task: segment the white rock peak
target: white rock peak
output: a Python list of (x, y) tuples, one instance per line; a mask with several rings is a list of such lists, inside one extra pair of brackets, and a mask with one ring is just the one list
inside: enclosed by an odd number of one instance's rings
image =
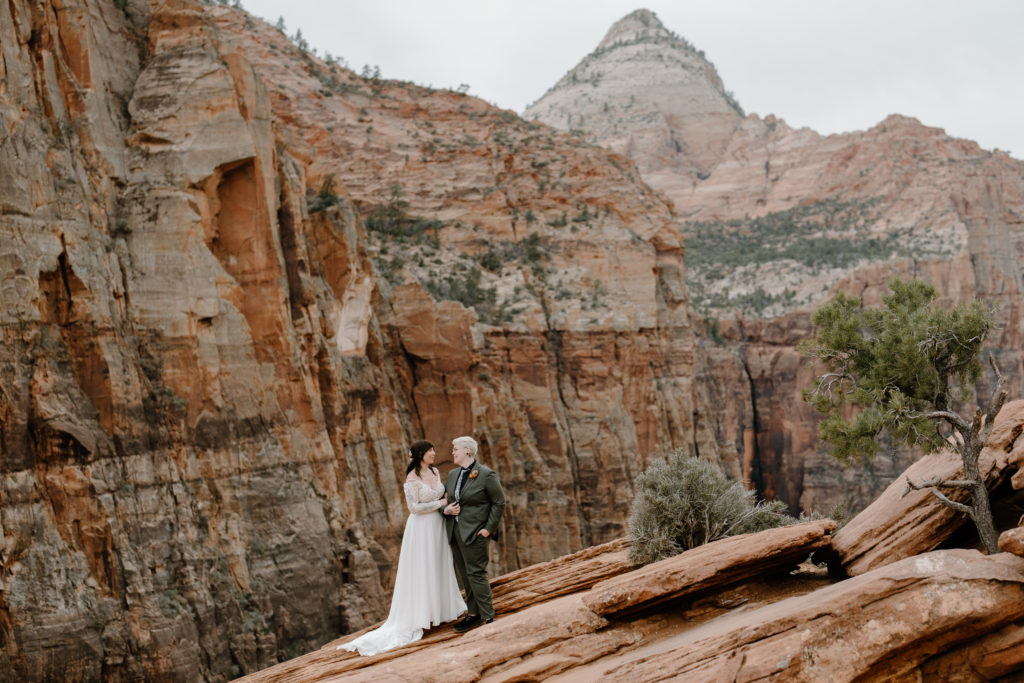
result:
[(664, 26), (654, 12), (646, 9), (638, 9), (613, 24), (597, 48), (598, 50), (607, 49), (617, 43), (634, 42), (647, 39), (666, 38), (670, 39), (674, 37)]
[(597, 47), (524, 112), (525, 117), (585, 136), (587, 140), (632, 158), (651, 183), (651, 174), (669, 174), (688, 189), (719, 163), (731, 137), (744, 119), (744, 113), (723, 84), (713, 65), (692, 44), (665, 27), (653, 12), (641, 8), (615, 22)]

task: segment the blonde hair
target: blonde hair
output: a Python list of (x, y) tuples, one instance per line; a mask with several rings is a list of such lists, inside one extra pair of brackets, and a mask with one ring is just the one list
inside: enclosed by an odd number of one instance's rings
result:
[(461, 436), (452, 440), (452, 445), (459, 447), (463, 447), (469, 450), (470, 453), (475, 457), (478, 451), (478, 442), (473, 438), (469, 436)]

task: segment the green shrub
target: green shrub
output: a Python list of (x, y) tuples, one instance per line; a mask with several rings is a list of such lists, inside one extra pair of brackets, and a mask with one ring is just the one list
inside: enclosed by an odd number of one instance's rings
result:
[(563, 227), (567, 225), (568, 221), (567, 217), (566, 212), (563, 212), (560, 217), (558, 217), (547, 222), (548, 225), (554, 227)]
[(365, 225), (368, 230), (390, 240), (403, 244), (407, 243), (418, 244), (425, 243), (436, 248), (440, 247), (439, 231), (445, 226), (441, 220), (429, 219), (408, 214), (409, 202), (403, 199), (404, 191), (400, 183), (393, 183), (389, 189), (389, 198), (387, 202), (373, 206), (365, 218)]
[(336, 179), (334, 173), (327, 173), (323, 179), (319, 191), (313, 195), (307, 188), (307, 202), (308, 210), (311, 214), (325, 211), (329, 208), (338, 204), (340, 199), (336, 191)]
[(722, 538), (787, 525), (795, 520), (785, 512), (785, 504), (778, 501), (766, 503), (755, 501), (754, 493), (745, 489), (741, 483), (729, 480), (716, 466), (700, 458), (688, 456), (677, 450), (666, 459), (656, 459), (636, 480), (636, 494), (629, 518), (630, 558), (635, 563), (645, 564), (672, 556), (694, 547)]
[(762, 266), (773, 267), (783, 263), (788, 270), (794, 263), (810, 276), (834, 269), (851, 268), (863, 262), (877, 262), (897, 258), (944, 255), (951, 248), (941, 243), (931, 243), (914, 236), (914, 226), (894, 228), (881, 235), (874, 230), (880, 217), (881, 197), (871, 197), (848, 202), (833, 198), (755, 217), (705, 222), (691, 221), (683, 225), (686, 242), (685, 271), (692, 304), (698, 307), (717, 309), (741, 309), (755, 314), (774, 304), (793, 305), (799, 304), (791, 293), (770, 295), (760, 290), (737, 296), (729, 296), (734, 286), (722, 287), (721, 283), (740, 277), (763, 277)]
[(529, 265), (535, 276), (542, 277), (544, 272), (544, 262), (550, 260), (550, 255), (540, 236), (537, 232), (532, 232), (528, 237), (516, 242), (504, 240), (496, 244), (489, 245), (488, 250), (473, 257), (483, 268), (491, 272), (500, 272), (503, 264), (516, 261)]
[(119, 217), (115, 219), (112, 233), (114, 237), (126, 237), (132, 234), (133, 229), (128, 220), (122, 217)]
[(437, 299), (444, 299), (457, 301), (467, 308), (473, 308), (484, 321), (490, 320), (497, 309), (497, 292), (496, 287), (486, 287), (482, 285), (482, 274), (479, 268), (472, 266), (464, 274), (456, 273), (447, 273), (440, 279), (436, 279), (431, 275), (424, 284), (425, 288)]
[(486, 252), (478, 256), (477, 260), (483, 268), (491, 272), (500, 272), (502, 265), (502, 260), (498, 253), (491, 245)]

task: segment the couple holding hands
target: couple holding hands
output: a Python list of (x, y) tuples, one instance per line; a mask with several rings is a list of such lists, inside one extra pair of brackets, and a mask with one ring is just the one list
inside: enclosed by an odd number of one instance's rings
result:
[[(456, 618), (466, 610), (467, 615), (453, 627), (459, 634), (495, 619), (486, 567), (489, 555), (488, 540), (493, 540), (505, 506), (504, 494), (494, 471), (476, 461), (478, 442), (471, 437), (463, 436), (452, 440), (452, 458), (456, 466), (443, 483), (433, 464), (437, 454), (429, 441), (417, 441), (412, 446), (404, 492), (410, 514), (404, 531), (390, 612), (383, 625), (338, 648), (369, 656), (421, 639), (424, 629)], [(461, 596), (455, 575), (457, 568), (466, 592), (465, 602)]]

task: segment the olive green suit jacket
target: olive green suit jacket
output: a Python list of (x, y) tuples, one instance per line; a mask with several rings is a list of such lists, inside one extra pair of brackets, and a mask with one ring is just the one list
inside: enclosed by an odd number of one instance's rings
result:
[[(487, 529), (491, 540), (495, 539), (506, 501), (503, 491), (497, 476), (493, 470), (474, 461), (470, 471), (460, 491), (460, 512), (457, 523), (454, 516), (444, 516), (447, 537), (450, 543), (455, 542), (455, 533), (458, 532), (465, 544), (472, 543), (480, 529)], [(449, 503), (456, 502), (455, 491), (461, 468), (457, 467), (448, 474), (445, 485), (445, 493)]]

